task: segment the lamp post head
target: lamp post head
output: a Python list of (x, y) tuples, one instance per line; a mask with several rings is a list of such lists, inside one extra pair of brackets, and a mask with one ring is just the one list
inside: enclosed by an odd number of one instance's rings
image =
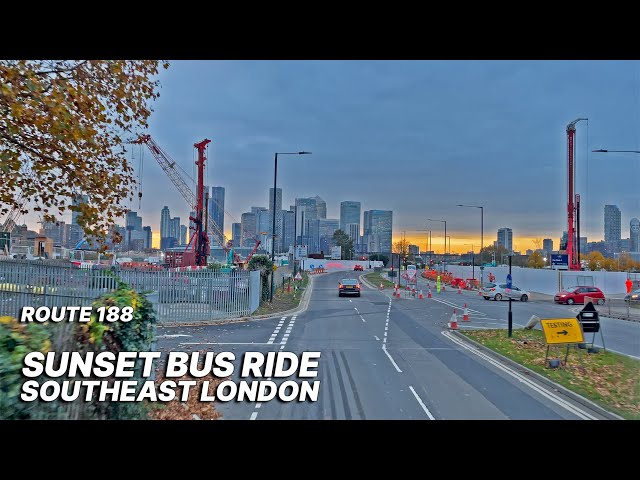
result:
[(597, 150), (592, 150), (592, 152), (601, 153), (605, 153), (609, 151), (606, 149), (595, 149)]
[(306, 151), (302, 151), (298, 152), (299, 155), (303, 155), (312, 154), (312, 152)]

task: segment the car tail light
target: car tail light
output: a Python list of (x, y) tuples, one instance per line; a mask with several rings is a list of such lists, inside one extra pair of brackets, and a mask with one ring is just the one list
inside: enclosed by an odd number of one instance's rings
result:
[(339, 283), (339, 288), (342, 288), (343, 284), (342, 286), (342, 283)]
[(356, 289), (360, 289), (360, 284), (356, 284)]

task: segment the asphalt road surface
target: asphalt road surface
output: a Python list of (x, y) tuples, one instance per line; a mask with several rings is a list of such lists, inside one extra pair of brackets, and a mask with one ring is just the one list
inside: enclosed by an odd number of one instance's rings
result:
[[(423, 420), (446, 419), (601, 419), (601, 415), (524, 375), (466, 346), (448, 332), (446, 326), (456, 305), (465, 303), (455, 291), (447, 291), (432, 299), (392, 298), (390, 290), (380, 291), (364, 287), (360, 298), (338, 297), (337, 285), (340, 278), (357, 278), (359, 271), (316, 275), (307, 311), (294, 316), (286, 315), (271, 319), (211, 326), (162, 328), (157, 346), (164, 351), (193, 351), (198, 350), (233, 351), (237, 357), (248, 351), (322, 352), (319, 364), (320, 395), (317, 402), (223, 402), (215, 404), (225, 419), (405, 419)], [(466, 295), (468, 306), (473, 305), (472, 322), (484, 321), (486, 327), (506, 316), (507, 303), (489, 302)], [(513, 318), (523, 325), (530, 315), (521, 312)], [(527, 309), (534, 304), (522, 304)]]
[[(459, 295), (456, 289), (447, 288), (445, 292), (438, 295), (433, 282), (429, 282), (423, 278), (418, 278), (418, 287), (422, 288), (424, 296), (428, 296), (428, 284), (430, 284), (433, 299), (440, 300), (462, 307), (466, 303), (470, 311), (471, 321), (469, 325), (460, 324), (460, 328), (507, 328), (509, 302), (505, 300), (500, 301), (486, 300), (475, 291), (463, 291)], [(600, 315), (600, 320), (605, 347), (609, 350), (640, 359), (640, 322), (607, 318)], [(512, 308), (513, 328), (523, 328), (533, 315), (543, 318), (575, 318), (585, 305), (563, 305), (544, 300), (529, 300), (528, 302), (512, 301)], [(595, 336), (595, 345), (603, 347), (601, 337), (599, 333)], [(593, 340), (593, 334), (585, 334), (586, 339), (590, 344)], [(536, 328), (540, 329), (539, 324)]]

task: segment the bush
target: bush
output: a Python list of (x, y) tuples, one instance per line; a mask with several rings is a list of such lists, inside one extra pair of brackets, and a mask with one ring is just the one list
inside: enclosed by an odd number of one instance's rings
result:
[(249, 263), (249, 270), (253, 271), (258, 270), (260, 271), (262, 289), (261, 290), (261, 300), (267, 300), (270, 296), (270, 290), (269, 275), (273, 273), (273, 266), (274, 264), (267, 255), (253, 255)]
[[(69, 403), (58, 400), (51, 402), (23, 402), (20, 398), (21, 387), (25, 379), (22, 375), (23, 361), (27, 354), (34, 351), (48, 352), (75, 351), (85, 353), (91, 351), (111, 351), (116, 354), (121, 351), (151, 351), (154, 342), (156, 318), (152, 305), (146, 297), (136, 292), (127, 285), (119, 281), (117, 289), (101, 297), (93, 303), (94, 309), (103, 306), (133, 307), (133, 319), (128, 322), (101, 323), (94, 316), (89, 323), (63, 322), (58, 324), (46, 323), (21, 323), (15, 318), (6, 316), (0, 317), (0, 419), (147, 419), (148, 406), (139, 402), (97, 402), (95, 395), (93, 402), (78, 401)], [(141, 380), (141, 372), (138, 368), (131, 380)], [(40, 384), (53, 379), (42, 376), (36, 379)], [(63, 377), (54, 380), (62, 382), (68, 378)], [(115, 380), (110, 378), (92, 380)]]

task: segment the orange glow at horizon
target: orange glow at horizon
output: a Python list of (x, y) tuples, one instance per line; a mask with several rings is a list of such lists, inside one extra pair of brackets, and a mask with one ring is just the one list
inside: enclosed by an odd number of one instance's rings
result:
[[(447, 241), (447, 249), (452, 253), (461, 253), (465, 254), (473, 249), (475, 253), (479, 253), (481, 243), (480, 236), (469, 236), (456, 238), (452, 235)], [(547, 237), (513, 237), (513, 249), (524, 254), (527, 249), (535, 250), (537, 248), (542, 248), (542, 239)], [(418, 245), (421, 252), (428, 251), (429, 236), (427, 231), (426, 235), (408, 234), (403, 237), (411, 244)], [(431, 237), (432, 248), (435, 253), (444, 253), (444, 237), (442, 233), (436, 235), (433, 231)], [(485, 234), (484, 241), (484, 247), (492, 246), (496, 238), (495, 234), (490, 237)], [(402, 239), (400, 235), (393, 235), (393, 242), (394, 244)], [(540, 247), (535, 246), (534, 241), (539, 238), (541, 241)], [(558, 248), (559, 239), (554, 239), (554, 249)]]

